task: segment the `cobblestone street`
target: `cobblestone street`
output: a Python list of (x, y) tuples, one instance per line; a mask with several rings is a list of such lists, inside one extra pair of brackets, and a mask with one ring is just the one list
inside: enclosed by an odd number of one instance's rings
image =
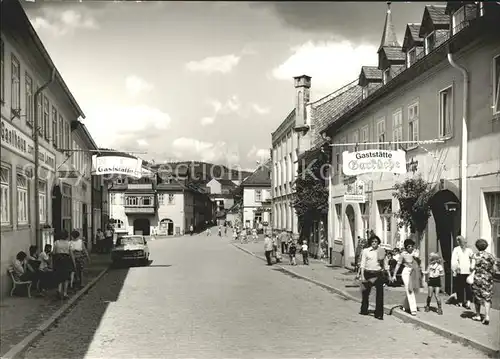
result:
[(283, 274), (254, 257), (248, 255), (229, 244), (229, 239), (213, 236), (197, 235), (158, 240), (150, 243), (152, 264), (148, 267), (136, 267), (110, 270), (96, 285), (58, 324), (23, 354), (23, 358), (113, 358), (234, 357), (243, 358), (322, 357), (394, 357), (475, 358), (486, 357), (480, 352), (450, 341), (428, 331), (403, 323), (389, 315), (382, 321), (358, 315), (359, 306), (314, 285)]

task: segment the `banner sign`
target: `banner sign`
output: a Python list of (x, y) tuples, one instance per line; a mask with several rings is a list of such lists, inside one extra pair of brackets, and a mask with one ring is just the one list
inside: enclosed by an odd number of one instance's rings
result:
[(111, 156), (107, 155), (102, 156), (98, 155), (92, 155), (92, 174), (99, 175), (107, 175), (112, 174), (123, 175), (138, 178), (142, 178), (142, 160), (138, 158), (132, 157), (128, 157), (116, 155)]
[(363, 150), (365, 151), (351, 152), (344, 151), (342, 155), (343, 157), (343, 171), (344, 175), (357, 175), (365, 173), (382, 172), (402, 174), (406, 174), (406, 155), (404, 151), (400, 150), (395, 151), (383, 150)]
[(365, 203), (366, 201), (365, 188), (365, 184), (362, 180), (358, 180), (353, 183), (347, 185), (346, 187), (346, 191), (344, 195), (344, 202), (351, 203)]

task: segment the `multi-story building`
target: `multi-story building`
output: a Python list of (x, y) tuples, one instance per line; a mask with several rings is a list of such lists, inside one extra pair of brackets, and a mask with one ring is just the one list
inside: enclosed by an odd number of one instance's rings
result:
[(191, 183), (188, 167), (180, 167), (175, 170), (164, 170), (161, 165), (154, 165), (142, 170), (147, 174), (138, 180), (128, 177), (117, 178), (107, 185), (109, 196), (109, 215), (114, 223), (116, 229), (124, 230), (131, 234), (155, 235), (164, 236), (183, 235), (191, 225), (198, 230), (213, 222), (215, 211), (215, 204), (204, 191)]
[[(329, 136), (333, 144), (347, 144), (333, 147), (332, 166), (334, 170), (331, 182), (332, 204), (329, 219), (332, 223), (333, 250), (345, 253), (344, 264), (349, 265), (352, 261), (357, 236), (363, 236), (367, 228), (373, 229), (380, 237), (386, 249), (396, 246), (411, 234), (408, 229), (398, 230), (396, 215), (400, 203), (393, 197), (394, 184), (410, 177), (419, 175), (432, 184), (431, 216), (422, 242), (418, 243), (424, 263), (430, 251), (441, 252), (448, 274), (453, 238), (459, 233), (471, 239), (484, 238), (489, 242), (488, 251), (500, 257), (500, 71), (500, 38), (494, 34), (495, 23), (498, 19), (500, 4), (485, 2), (449, 2), (447, 6), (426, 6), (420, 23), (408, 24), (402, 46), (397, 39), (388, 9), (379, 53), (378, 67), (363, 67), (359, 80), (359, 95), (332, 121), (325, 123), (319, 132)], [(342, 152), (366, 149), (399, 149), (405, 149), (407, 173), (403, 175), (380, 173), (363, 174), (353, 178), (342, 175)], [(365, 203), (346, 203), (343, 198), (348, 185), (355, 180), (365, 182), (367, 191)], [(397, 143), (403, 141), (415, 141), (408, 144)], [(447, 289), (451, 285), (447, 274)]]
[(226, 212), (235, 204), (233, 191), (235, 190), (237, 186), (234, 182), (229, 179), (217, 178), (212, 178), (206, 185), (209, 191), (209, 196), (215, 203), (217, 211), (216, 214), (218, 224), (223, 224), (227, 219)]
[[(53, 229), (65, 228), (71, 230), (77, 224), (73, 218), (73, 200), (79, 200), (82, 208), (84, 203), (87, 205), (86, 212), (79, 210), (81, 229), (84, 224), (83, 214), (90, 212), (90, 194), (83, 193), (84, 185), (88, 185), (90, 174), (89, 153), (80, 152), (79, 171), (88, 174), (87, 179), (75, 179), (67, 177), (78, 177), (67, 158), (74, 155), (73, 151), (64, 151), (72, 148), (73, 136), (77, 137), (82, 150), (94, 149), (92, 138), (77, 119), (84, 115), (36, 33), (18, 0), (6, 0), (1, 2), (1, 112), (1, 262), (0, 269), (3, 280), (6, 273), (6, 269), (18, 251), (27, 251), (30, 244), (36, 244), (40, 247), (47, 241), (53, 241)], [(34, 173), (35, 134), (39, 141), (39, 164), (37, 193), (35, 193)], [(10, 281), (1, 280), (3, 293)], [(38, 128), (34, 129), (34, 116), (38, 114)], [(35, 214), (35, 198), (38, 198), (39, 211)], [(35, 94), (39, 100), (35, 105)], [(87, 219), (86, 227), (90, 226)]]
[(295, 107), (272, 134), (271, 167), (272, 176), (271, 190), (271, 194), (273, 221), (272, 225), (274, 229), (285, 230), (297, 237), (299, 229), (297, 216), (293, 206), (294, 196), (294, 184), (297, 173), (298, 165), (299, 143), (308, 148), (309, 144), (302, 141), (297, 130), (301, 129), (306, 123), (307, 111), (307, 107), (310, 97), (311, 77), (304, 75), (293, 78), (296, 91)]
[(262, 229), (271, 225), (271, 159), (264, 164), (260, 166), (248, 177), (240, 184), (243, 190), (243, 200), (241, 208), (243, 221), (242, 225), (246, 228), (253, 228)]

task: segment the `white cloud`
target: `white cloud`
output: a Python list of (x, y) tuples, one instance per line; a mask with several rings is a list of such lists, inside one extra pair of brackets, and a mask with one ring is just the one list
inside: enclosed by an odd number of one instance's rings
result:
[(70, 10), (59, 11), (51, 7), (50, 11), (47, 9), (44, 10), (44, 14), (30, 19), (35, 30), (45, 30), (50, 32), (54, 35), (59, 36), (65, 35), (72, 32), (77, 29), (98, 29), (99, 27), (96, 20), (89, 14), (84, 14), (83, 12), (79, 12), (72, 9)]
[(346, 84), (356, 79), (363, 65), (370, 65), (375, 64), (377, 59), (376, 53), (376, 47), (371, 45), (356, 45), (348, 41), (335, 41), (321, 42), (315, 43), (310, 41), (291, 49), (293, 53), (287, 60), (272, 71), (272, 76), (278, 79), (292, 81), (293, 76), (297, 76), (305, 74), (312, 77), (312, 86), (311, 90), (312, 97), (317, 98), (332, 92)]
[(215, 122), (215, 118), (213, 117), (203, 117), (200, 122), (202, 126), (207, 126), (213, 124)]
[(239, 163), (239, 155), (236, 148), (230, 148), (226, 143), (221, 141), (214, 143), (210, 142), (206, 142), (191, 138), (182, 137), (175, 139), (172, 143), (173, 154), (180, 159), (186, 159), (206, 161), (206, 162), (224, 164), (230, 166)]
[(170, 127), (171, 119), (169, 115), (158, 108), (150, 107), (146, 105), (140, 105), (136, 106), (101, 106), (87, 109), (87, 119), (84, 120), (98, 145), (105, 147), (112, 147), (115, 145), (126, 145), (126, 143), (136, 143), (140, 145), (139, 141), (143, 139), (145, 131), (157, 132), (166, 130)]
[(134, 75), (128, 75), (125, 81), (125, 84), (127, 91), (130, 95), (134, 97), (139, 95), (140, 94), (145, 92), (149, 92), (153, 89), (153, 85), (152, 85), (145, 80), (138, 76)]
[(270, 158), (270, 153), (269, 149), (267, 149), (263, 148), (259, 149), (255, 146), (252, 146), (252, 147), (249, 152), (248, 151), (247, 157), (251, 159), (255, 159), (261, 163), (265, 161)]
[(144, 147), (148, 146), (150, 144), (144, 139), (137, 139), (136, 141), (139, 146)]
[(263, 107), (258, 104), (252, 104), (252, 108), (257, 114), (261, 115), (268, 114), (270, 111), (271, 110), (267, 107)]
[(193, 72), (202, 72), (208, 74), (218, 72), (223, 74), (228, 73), (238, 64), (240, 60), (240, 56), (230, 54), (226, 55), (217, 57), (208, 57), (202, 60), (198, 61), (191, 61), (186, 64), (186, 69)]

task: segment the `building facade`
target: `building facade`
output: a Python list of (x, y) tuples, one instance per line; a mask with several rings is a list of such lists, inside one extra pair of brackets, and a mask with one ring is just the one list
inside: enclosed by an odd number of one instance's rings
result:
[(269, 228), (272, 222), (271, 207), (271, 161), (268, 161), (267, 163), (259, 167), (239, 185), (243, 188), (243, 200), (241, 208), (243, 225), (246, 228), (256, 228), (258, 229)]
[[(481, 3), (473, 4), (451, 3), (447, 6), (426, 6), (420, 24), (408, 24), (402, 46), (396, 38), (389, 8), (379, 51), (379, 63), (377, 69), (366, 67), (362, 69), (359, 81), (359, 96), (335, 120), (324, 125), (320, 132), (329, 136), (333, 144), (347, 144), (333, 147), (332, 163), (330, 220), (332, 224), (333, 252), (344, 252), (344, 264), (349, 265), (353, 258), (358, 236), (364, 236), (367, 229), (373, 229), (381, 238), (384, 247), (391, 248), (401, 245), (403, 240), (412, 235), (408, 229), (398, 229), (396, 213), (400, 203), (392, 196), (394, 184), (409, 177), (420, 176), (433, 185), (432, 212), (422, 243), (418, 243), (424, 264), (429, 253), (435, 251), (442, 254), (448, 274), (453, 238), (460, 233), (471, 239), (484, 238), (488, 241), (490, 252), (500, 257), (499, 221), (500, 175), (500, 108), (499, 104), (500, 38), (491, 35), (499, 12), (499, 5), (494, 3)], [(358, 151), (364, 149), (403, 149), (406, 154), (407, 173), (403, 175), (380, 173), (363, 174), (355, 178), (342, 175), (342, 151)], [(366, 203), (347, 203), (342, 199), (349, 185), (357, 181), (364, 181), (366, 190)], [(412, 143), (397, 143), (403, 141), (415, 141)], [(380, 143), (376, 145), (364, 144), (370, 142)]]
[(210, 198), (214, 201), (217, 210), (216, 215), (218, 224), (224, 224), (227, 220), (227, 211), (232, 208), (235, 202), (233, 192), (237, 186), (234, 182), (228, 179), (219, 179), (213, 178), (205, 185), (208, 189)]
[[(9, 280), (4, 280), (7, 268), (16, 254), (21, 250), (27, 252), (30, 245), (36, 244), (41, 248), (45, 243), (53, 241), (54, 230), (65, 228), (69, 230), (75, 228), (73, 205), (76, 200), (87, 205), (87, 213), (90, 213), (90, 196), (82, 192), (83, 184), (88, 185), (87, 179), (82, 179), (76, 184), (75, 174), (68, 176), (74, 170), (66, 158), (73, 156), (72, 147), (75, 129), (83, 151), (93, 148), (91, 137), (79, 133), (79, 118), (85, 118), (83, 113), (42, 44), (18, 0), (7, 0), (1, 2), (1, 140), (1, 260), (2, 295), (10, 284)], [(39, 142), (39, 162), (37, 192), (35, 194), (35, 171), (34, 164), (35, 144), (33, 139), (37, 134)], [(54, 194), (63, 191), (62, 211), (54, 201)], [(89, 229), (89, 219), (84, 224), (83, 211), (81, 209), (81, 230), (85, 224)], [(35, 214), (35, 198), (38, 198), (39, 211)], [(38, 128), (34, 130), (34, 121), (37, 113)], [(83, 170), (85, 161), (83, 157), (80, 164)], [(35, 105), (35, 95), (38, 91), (38, 100)], [(90, 166), (86, 172), (90, 178)]]

